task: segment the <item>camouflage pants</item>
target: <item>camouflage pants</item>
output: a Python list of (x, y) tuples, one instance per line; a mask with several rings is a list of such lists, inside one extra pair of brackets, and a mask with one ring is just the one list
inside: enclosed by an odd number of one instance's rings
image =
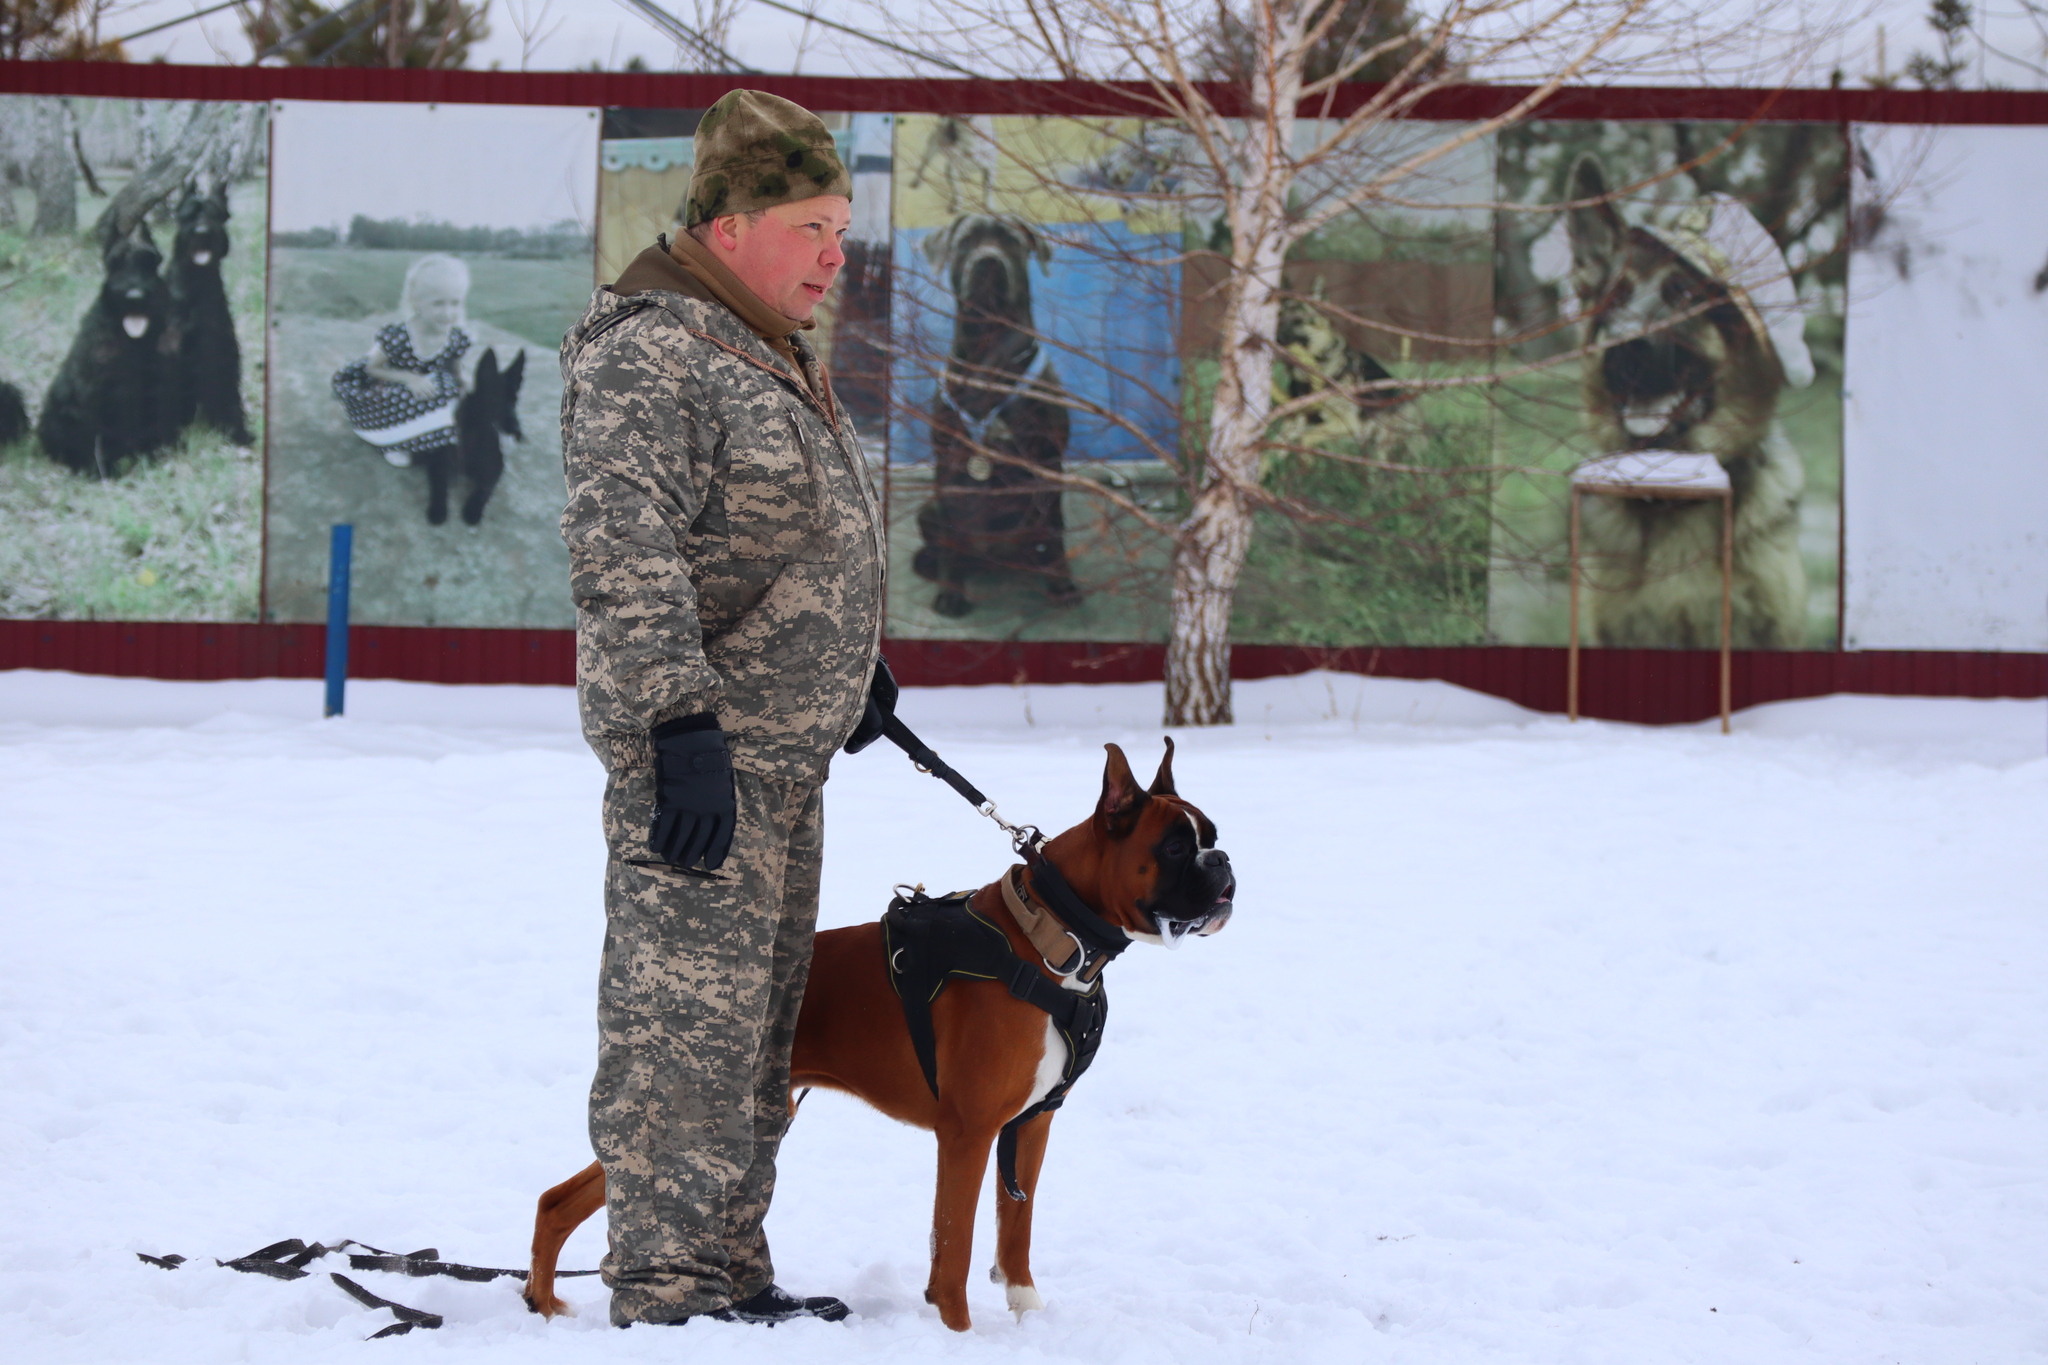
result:
[(674, 1319), (722, 1307), (764, 1288), (774, 1276), (762, 1225), (773, 1191), (777, 1148), (789, 1121), (789, 1065), (818, 906), (821, 836), (819, 787), (735, 770), (739, 817), (732, 850), (716, 878), (632, 865), (625, 859), (644, 858), (653, 800), (649, 768), (612, 771), (605, 796), (607, 929), (599, 991), (600, 1056), (590, 1100), (591, 1141), (606, 1173), (609, 1249), (601, 1264), (615, 1323)]

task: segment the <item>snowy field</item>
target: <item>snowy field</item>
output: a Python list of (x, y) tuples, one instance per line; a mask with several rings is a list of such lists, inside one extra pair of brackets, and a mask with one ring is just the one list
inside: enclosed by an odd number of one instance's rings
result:
[[(609, 1330), (596, 1280), (566, 1282), (581, 1316), (547, 1323), (523, 1311), (514, 1286), (356, 1274), (373, 1292), (446, 1316), (445, 1328), (365, 1344), (392, 1316), (351, 1301), (322, 1274), (288, 1284), (215, 1266), (280, 1238), (363, 1241), (488, 1266), (523, 1265), (536, 1193), (583, 1166), (599, 912), (598, 776), (563, 690), (354, 683), (347, 720), (318, 722), (318, 682), (181, 684), (0, 672), (0, 894), (7, 946), (0, 1035), (0, 1343), (14, 1362), (610, 1361), (1595, 1362), (2020, 1362), (2048, 1354), (2048, 708), (2037, 702), (1831, 698), (1742, 714), (1736, 733), (1564, 722), (1446, 686), (1321, 675), (1240, 686), (1237, 728), (1180, 735), (1179, 788), (1215, 818), (1242, 880), (1236, 919), (1217, 937), (1118, 961), (1108, 1042), (1053, 1129), (1033, 1259), (1048, 1310), (1013, 1322), (995, 1285), (970, 1282), (975, 1330), (955, 1337), (922, 1301), (933, 1143), (838, 1096), (814, 1094), (789, 1136), (771, 1229), (782, 1284), (848, 1298), (851, 1323)], [(912, 690), (906, 717), (1016, 818), (1059, 828), (1088, 812), (1110, 738), (1148, 775), (1160, 752), (1156, 687)], [(876, 917), (896, 881), (978, 886), (1008, 862), (1001, 834), (885, 746), (840, 762), (829, 790), (824, 924)], [(565, 1266), (596, 1264), (601, 1218), (570, 1241)], [(191, 1257), (173, 1272), (140, 1263), (135, 1252)]]

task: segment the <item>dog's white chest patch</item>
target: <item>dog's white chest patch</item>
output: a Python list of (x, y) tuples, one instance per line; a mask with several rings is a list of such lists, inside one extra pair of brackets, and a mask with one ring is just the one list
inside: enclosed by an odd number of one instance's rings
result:
[(1064, 1073), (1067, 1060), (1067, 1046), (1049, 1017), (1045, 1025), (1043, 1053), (1039, 1062), (1031, 1093), (1023, 1107), (1027, 1109), (1041, 1100), (1059, 1081)]

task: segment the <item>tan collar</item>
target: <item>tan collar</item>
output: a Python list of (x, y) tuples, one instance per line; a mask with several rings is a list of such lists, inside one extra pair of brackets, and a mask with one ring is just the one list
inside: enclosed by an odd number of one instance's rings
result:
[[(1002, 895), (1011, 915), (1049, 969), (1059, 975), (1070, 976), (1086, 957), (1079, 939), (1068, 931), (1050, 909), (1036, 904), (1023, 885), (1024, 867), (1015, 865), (999, 879)], [(1094, 983), (1109, 958), (1099, 956), (1080, 977), (1083, 982)]]

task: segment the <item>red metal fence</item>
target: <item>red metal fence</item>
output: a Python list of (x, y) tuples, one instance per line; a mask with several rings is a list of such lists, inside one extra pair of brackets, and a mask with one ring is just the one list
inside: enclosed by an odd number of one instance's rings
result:
[[(706, 106), (733, 85), (730, 76), (568, 72), (541, 73), (0, 62), (0, 92), (197, 100), (296, 99), (686, 108)], [(0, 666), (177, 679), (321, 676), (326, 628), (315, 624), (210, 624), (0, 620)], [(2019, 125), (2048, 123), (2048, 92), (1615, 88), (1561, 90), (1536, 112), (1545, 119), (1685, 119)], [(1737, 652), (1734, 662), (1735, 706), (1839, 692), (1988, 697), (2048, 697), (2048, 655), (2031, 652)], [(575, 678), (572, 632), (360, 626), (350, 632), (351, 675), (448, 683), (568, 684)], [(1232, 658), (1235, 676), (1255, 679), (1323, 667), (1390, 677), (1442, 679), (1550, 712), (1564, 708), (1564, 650), (1518, 647), (1313, 649), (1239, 645)], [(763, 76), (747, 82), (813, 107), (849, 111), (1080, 115), (1145, 112), (1140, 93), (1076, 83)], [(1162, 677), (1162, 646), (1079, 643), (1000, 643), (890, 640), (887, 654), (906, 684), (1149, 681)], [(1718, 713), (1714, 652), (1592, 649), (1584, 655), (1582, 709), (1590, 716), (1653, 723), (1699, 720)], [(1443, 92), (1417, 112), (1423, 118), (1468, 119), (1500, 112), (1526, 92), (1513, 87), (1471, 87)], [(1347, 87), (1331, 114), (1369, 96), (1372, 86)]]
[[(191, 680), (262, 677), (319, 677), (324, 663), (325, 626), (314, 624), (206, 624), (0, 620), (0, 667)], [(1734, 706), (1842, 692), (1982, 697), (2048, 697), (2048, 654), (1908, 651), (1817, 652), (1736, 652), (1733, 667)], [(569, 631), (356, 626), (350, 637), (350, 676), (448, 683), (570, 684), (574, 679), (574, 638)], [(1559, 647), (1318, 648), (1237, 646), (1232, 671), (1239, 678), (1269, 677), (1323, 668), (1387, 677), (1441, 679), (1549, 712), (1565, 706), (1565, 651)], [(897, 676), (909, 685), (1155, 681), (1162, 676), (1164, 648), (1157, 644), (1005, 643), (889, 640), (885, 647)], [(1609, 649), (1582, 653), (1582, 711), (1589, 716), (1646, 723), (1690, 722), (1718, 714), (1717, 654), (1711, 651)]]

